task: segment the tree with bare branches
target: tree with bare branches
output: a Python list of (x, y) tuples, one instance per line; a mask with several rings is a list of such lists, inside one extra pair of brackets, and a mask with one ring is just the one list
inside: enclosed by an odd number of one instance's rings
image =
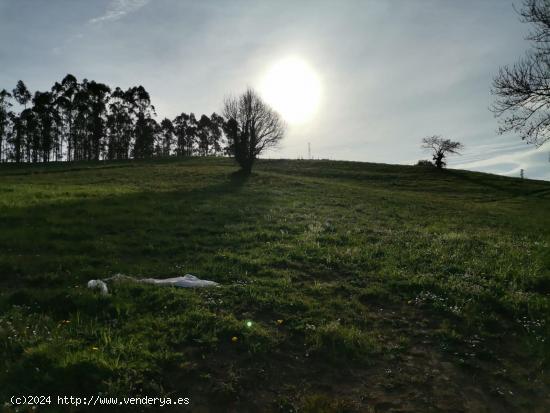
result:
[(423, 138), (422, 143), (422, 148), (432, 150), (434, 164), (437, 168), (442, 169), (446, 165), (445, 158), (450, 154), (460, 154), (459, 150), (463, 149), (463, 145), (459, 142), (452, 141), (449, 139), (445, 139), (440, 136), (434, 135), (434, 136)]
[(257, 157), (266, 149), (276, 147), (284, 136), (285, 130), (285, 125), (280, 115), (267, 105), (254, 90), (249, 88), (241, 96), (225, 98), (223, 108), (223, 115), (226, 119), (224, 130), (229, 142), (229, 153), (233, 155), (245, 173), (250, 173)]
[(534, 28), (526, 39), (532, 42), (533, 48), (525, 56), (513, 65), (500, 68), (498, 75), (493, 79), (492, 92), (496, 99), (491, 109), (499, 120), (499, 133), (513, 132), (519, 133), (522, 139), (531, 144), (539, 146), (550, 140), (550, 0), (524, 0), (523, 6), (518, 12), (523, 22), (532, 24)]

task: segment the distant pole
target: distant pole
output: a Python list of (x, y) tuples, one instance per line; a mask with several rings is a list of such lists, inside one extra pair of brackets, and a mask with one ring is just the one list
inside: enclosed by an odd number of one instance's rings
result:
[(308, 157), (311, 161), (311, 145), (308, 141)]
[(524, 169), (521, 169), (520, 171), (520, 175), (521, 179), (524, 179)]

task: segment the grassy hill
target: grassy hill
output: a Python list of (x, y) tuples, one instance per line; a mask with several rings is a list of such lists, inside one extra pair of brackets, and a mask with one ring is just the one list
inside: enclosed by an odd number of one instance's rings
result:
[[(232, 160), (192, 158), (141, 162), (51, 164), (32, 166), (2, 165), (0, 174), (0, 402), (14, 394), (61, 395), (157, 396), (190, 397), (191, 405), (162, 411), (363, 412), (550, 411), (550, 296), (550, 183), (461, 171), (362, 163), (317, 161), (261, 161), (250, 178), (240, 177)], [(194, 290), (157, 287), (129, 282), (111, 283), (108, 297), (86, 288), (87, 280), (109, 277), (117, 273), (138, 277), (172, 277), (189, 273), (221, 283), (221, 288)], [(60, 411), (54, 404), (38, 411)]]

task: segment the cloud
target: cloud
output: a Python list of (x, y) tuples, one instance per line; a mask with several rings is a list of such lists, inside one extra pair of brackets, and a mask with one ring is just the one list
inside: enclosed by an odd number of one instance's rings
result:
[(522, 168), (525, 172), (525, 176), (529, 177), (550, 180), (549, 155), (550, 145), (544, 145), (539, 148), (531, 147), (525, 150), (502, 154), (483, 159), (466, 162), (452, 165), (454, 168), (475, 170), (485, 172), (491, 172), (511, 176), (519, 176)]
[(89, 23), (94, 24), (101, 23), (107, 21), (113, 21), (118, 20), (128, 14), (136, 11), (145, 6), (150, 0), (111, 0), (107, 7), (104, 15), (89, 20)]

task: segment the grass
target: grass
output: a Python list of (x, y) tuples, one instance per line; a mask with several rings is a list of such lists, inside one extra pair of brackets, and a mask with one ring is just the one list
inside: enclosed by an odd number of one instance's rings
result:
[[(346, 412), (411, 411), (549, 411), (550, 367), (550, 183), (453, 170), (439, 171), (430, 168), (329, 161), (260, 161), (252, 177), (241, 177), (230, 159), (193, 158), (109, 163), (81, 163), (0, 167), (0, 361), (0, 402), (15, 394), (146, 396), (190, 397), (191, 404), (180, 411)], [(221, 283), (220, 288), (195, 290), (154, 287), (130, 282), (110, 283), (107, 297), (86, 288), (88, 279), (106, 278), (118, 273), (139, 277), (171, 277), (189, 273)], [(60, 411), (53, 406), (42, 406), (41, 411)]]

